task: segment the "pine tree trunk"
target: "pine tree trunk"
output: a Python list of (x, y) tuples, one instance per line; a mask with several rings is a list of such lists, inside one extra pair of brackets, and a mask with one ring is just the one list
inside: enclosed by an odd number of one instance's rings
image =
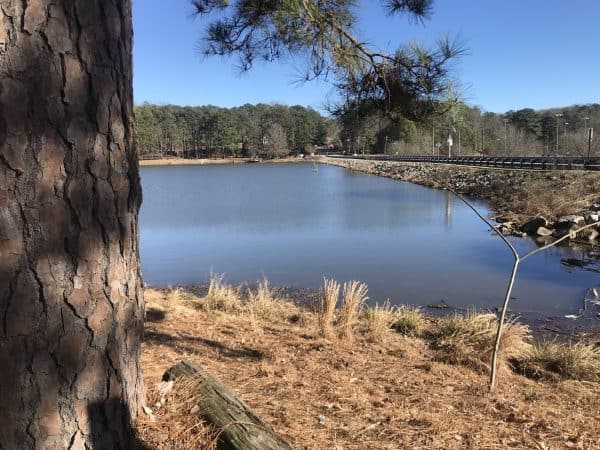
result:
[(143, 325), (143, 298), (138, 257), (138, 213), (141, 197), (137, 158), (132, 125), (131, 0), (0, 0), (0, 135), (0, 448), (6, 450), (32, 448), (76, 448), (107, 449), (127, 447), (132, 434), (131, 423), (143, 398), (139, 358), (140, 337)]

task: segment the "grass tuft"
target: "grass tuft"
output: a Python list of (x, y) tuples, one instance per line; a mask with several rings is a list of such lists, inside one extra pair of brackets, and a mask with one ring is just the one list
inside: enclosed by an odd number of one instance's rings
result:
[(338, 301), (340, 289), (340, 284), (332, 279), (324, 278), (322, 293), (317, 306), (317, 310), (318, 336), (325, 338), (330, 338), (333, 333), (333, 323), (335, 316), (335, 312)]
[[(465, 315), (456, 315), (442, 319), (431, 333), (433, 340), (433, 346), (437, 351), (438, 360), (452, 364), (461, 364), (472, 368), (478, 371), (486, 371), (490, 369), (491, 357), (495, 341), (497, 326), (497, 317), (493, 314), (485, 314), (469, 313)], [(530, 346), (528, 342), (529, 334), (529, 328), (511, 320), (504, 323), (498, 358), (500, 365), (506, 366), (508, 361), (522, 356), (529, 350)]]
[(419, 307), (402, 306), (396, 310), (394, 321), (391, 326), (395, 330), (399, 333), (406, 336), (420, 336), (424, 329), (426, 322), (423, 312)]
[(382, 341), (391, 330), (392, 324), (395, 323), (397, 312), (397, 308), (391, 306), (389, 300), (388, 300), (381, 305), (376, 304), (375, 306), (364, 308), (365, 328), (365, 334), (369, 342), (377, 342)]
[(248, 289), (246, 304), (246, 309), (254, 325), (258, 325), (262, 321), (275, 321), (284, 319), (288, 319), (292, 316), (300, 314), (298, 308), (289, 300), (279, 297), (276, 291), (271, 288), (266, 278), (259, 282), (254, 290)]
[(200, 300), (197, 296), (190, 292), (182, 288), (169, 288), (166, 296), (166, 300), (169, 305), (174, 307), (177, 306), (189, 306), (192, 304), (194, 304)]
[(534, 343), (528, 352), (514, 359), (513, 363), (517, 371), (531, 378), (552, 380), (567, 379), (591, 381), (600, 381), (600, 348), (584, 343), (558, 343), (550, 341)]
[(213, 311), (236, 312), (242, 310), (242, 302), (240, 294), (240, 289), (232, 286), (224, 282), (225, 274), (215, 274), (211, 273), (209, 285), (207, 294), (202, 298), (195, 302), (196, 307), (209, 311)]
[(366, 284), (354, 280), (344, 283), (343, 288), (343, 295), (342, 304), (340, 310), (340, 317), (338, 323), (339, 336), (350, 341), (354, 339), (354, 328), (358, 321), (360, 312), (365, 302), (368, 298), (367, 296), (368, 288)]

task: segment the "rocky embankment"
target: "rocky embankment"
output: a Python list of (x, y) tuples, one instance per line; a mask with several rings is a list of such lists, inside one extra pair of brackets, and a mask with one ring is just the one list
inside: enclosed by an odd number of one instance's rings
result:
[(487, 201), (493, 210), (493, 219), (498, 222), (498, 229), (505, 235), (528, 235), (537, 236), (542, 240), (551, 236), (561, 237), (586, 224), (598, 222), (598, 226), (589, 228), (577, 236), (578, 239), (595, 245), (600, 243), (600, 174), (591, 172), (571, 171), (532, 171), (473, 167), (437, 164), (420, 164), (383, 161), (329, 158), (322, 158), (323, 162), (359, 171), (455, 192)]

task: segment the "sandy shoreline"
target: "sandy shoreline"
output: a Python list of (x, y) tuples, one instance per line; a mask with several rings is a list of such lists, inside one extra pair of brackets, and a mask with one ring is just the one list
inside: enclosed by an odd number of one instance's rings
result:
[(308, 161), (304, 158), (289, 158), (257, 161), (250, 158), (231, 158), (211, 159), (207, 158), (197, 159), (171, 158), (160, 158), (162, 159), (142, 160), (139, 161), (140, 166), (158, 166), (181, 165), (215, 165), (236, 164), (255, 163), (253, 162), (262, 163), (291, 163)]

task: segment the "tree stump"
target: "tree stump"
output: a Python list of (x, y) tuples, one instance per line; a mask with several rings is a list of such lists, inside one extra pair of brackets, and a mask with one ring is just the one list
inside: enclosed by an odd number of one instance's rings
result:
[(167, 370), (163, 376), (163, 380), (167, 381), (183, 377), (195, 379), (199, 382), (194, 388), (194, 396), (199, 409), (199, 416), (219, 431), (218, 448), (224, 450), (292, 450), (291, 446), (250, 410), (251, 409), (218, 379), (210, 374), (200, 365), (192, 361), (184, 360)]

